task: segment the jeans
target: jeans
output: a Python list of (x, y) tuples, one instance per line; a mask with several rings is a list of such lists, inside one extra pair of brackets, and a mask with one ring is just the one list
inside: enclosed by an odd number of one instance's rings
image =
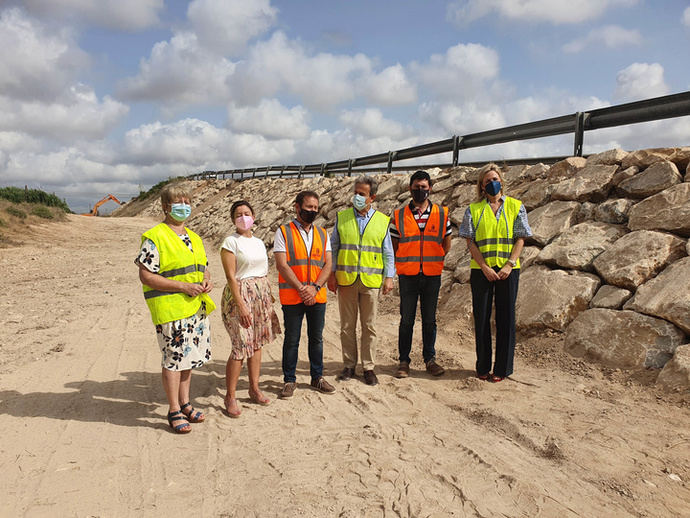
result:
[(313, 381), (319, 378), (323, 375), (323, 342), (322, 335), (325, 319), (326, 303), (317, 303), (311, 306), (301, 303), (294, 305), (282, 305), (284, 320), (284, 334), (282, 367), (285, 383), (296, 382), (296, 370), (298, 359), (298, 352), (303, 318), (306, 314), (308, 339), (308, 355), (310, 363), (310, 374)]
[[(513, 373), (513, 361), (515, 346), (515, 306), (518, 290), (520, 269), (514, 269), (506, 280), (489, 282), (480, 269), (472, 269), (470, 278), (475, 326), (475, 336), (477, 360), (476, 369), (478, 375), (488, 374), (491, 370), (492, 351), (491, 320), (492, 304), (495, 294), (496, 324), (496, 349), (493, 374), (502, 377), (507, 377)], [(496, 266), (495, 271), (500, 271)]]
[(398, 340), (399, 358), (400, 362), (410, 363), (410, 353), (418, 298), (419, 299), (422, 319), (422, 326), (423, 358), (425, 363), (435, 359), (436, 321), (436, 314), (438, 299), (441, 283), (441, 276), (427, 276), (422, 273), (416, 275), (399, 275), (400, 305), (400, 319)]

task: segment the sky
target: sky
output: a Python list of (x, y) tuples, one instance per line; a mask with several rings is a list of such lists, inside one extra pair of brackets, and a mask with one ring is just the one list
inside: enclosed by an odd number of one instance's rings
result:
[[(690, 90), (690, 1), (663, 0), (87, 0), (0, 0), (0, 185), (39, 188), (65, 199), (75, 213), (85, 211), (109, 192), (124, 201), (166, 178), (206, 171), (272, 165), (321, 163), (385, 152), (465, 134)], [(690, 116), (585, 133), (584, 152), (666, 146), (690, 145)], [(573, 136), (567, 135), (462, 151), (460, 161), (567, 155), (573, 152)], [(450, 162), (449, 154), (424, 158), (424, 162)]]

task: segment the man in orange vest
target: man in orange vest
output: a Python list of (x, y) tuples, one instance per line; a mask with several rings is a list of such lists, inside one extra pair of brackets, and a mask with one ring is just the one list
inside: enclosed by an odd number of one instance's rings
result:
[(426, 171), (418, 170), (410, 178), (410, 191), (412, 198), (410, 203), (394, 212), (390, 225), (390, 233), (396, 254), (396, 268), (399, 279), (400, 303), (400, 319), (398, 340), (399, 358), (399, 365), (396, 376), (402, 378), (409, 376), (412, 339), (418, 299), (420, 303), (422, 323), (423, 358), (428, 372), (436, 377), (441, 375), (446, 371), (436, 361), (435, 343), (436, 337), (436, 312), (444, 259), (450, 249), (452, 230), (448, 216), (448, 208), (431, 203), (428, 198), (432, 188), (432, 180)]
[(279, 227), (275, 234), (274, 247), (274, 254), (279, 275), (279, 292), (284, 318), (284, 337), (282, 367), (285, 385), (279, 395), (280, 398), (288, 398), (293, 395), (296, 385), (296, 371), (302, 322), (305, 315), (307, 320), (308, 342), (308, 352), (310, 364), (311, 386), (323, 393), (329, 394), (334, 392), (335, 388), (323, 378), (323, 342), (322, 335), (325, 318), (327, 291), (325, 286), (332, 267), (331, 247), (326, 230), (313, 224), (319, 209), (319, 197), (314, 191), (301, 191), (296, 197), (294, 204), (296, 218), (289, 223)]

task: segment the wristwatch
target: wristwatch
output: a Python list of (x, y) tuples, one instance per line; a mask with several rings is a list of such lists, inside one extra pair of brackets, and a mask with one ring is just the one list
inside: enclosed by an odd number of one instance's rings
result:
[(509, 259), (508, 258), (507, 263), (511, 265), (512, 268), (516, 267), (517, 262), (511, 259)]
[(314, 288), (315, 286), (316, 292), (319, 292), (322, 287), (321, 285), (314, 283), (313, 284)]

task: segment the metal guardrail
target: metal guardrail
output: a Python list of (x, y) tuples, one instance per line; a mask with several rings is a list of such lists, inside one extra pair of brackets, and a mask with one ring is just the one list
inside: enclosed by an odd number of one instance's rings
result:
[[(522, 140), (548, 137), (570, 133), (574, 133), (574, 151), (572, 156), (583, 156), (584, 133), (587, 131), (690, 115), (690, 91), (597, 109), (481, 132), (460, 136), (394, 151), (350, 159), (318, 164), (300, 165), (278, 165), (222, 171), (206, 171), (189, 175), (188, 179), (199, 180), (229, 176), (233, 179), (244, 179), (260, 177), (264, 178), (279, 177), (328, 176), (337, 174), (351, 176), (353, 171), (357, 173), (405, 171), (435, 167), (471, 166), (483, 164), (487, 161), (458, 163), (460, 150)], [(453, 152), (452, 163), (446, 164), (394, 166), (392, 162)], [(552, 163), (567, 157), (545, 157), (545, 158), (501, 160), (511, 164)], [(377, 168), (365, 167), (377, 164), (386, 164)]]

